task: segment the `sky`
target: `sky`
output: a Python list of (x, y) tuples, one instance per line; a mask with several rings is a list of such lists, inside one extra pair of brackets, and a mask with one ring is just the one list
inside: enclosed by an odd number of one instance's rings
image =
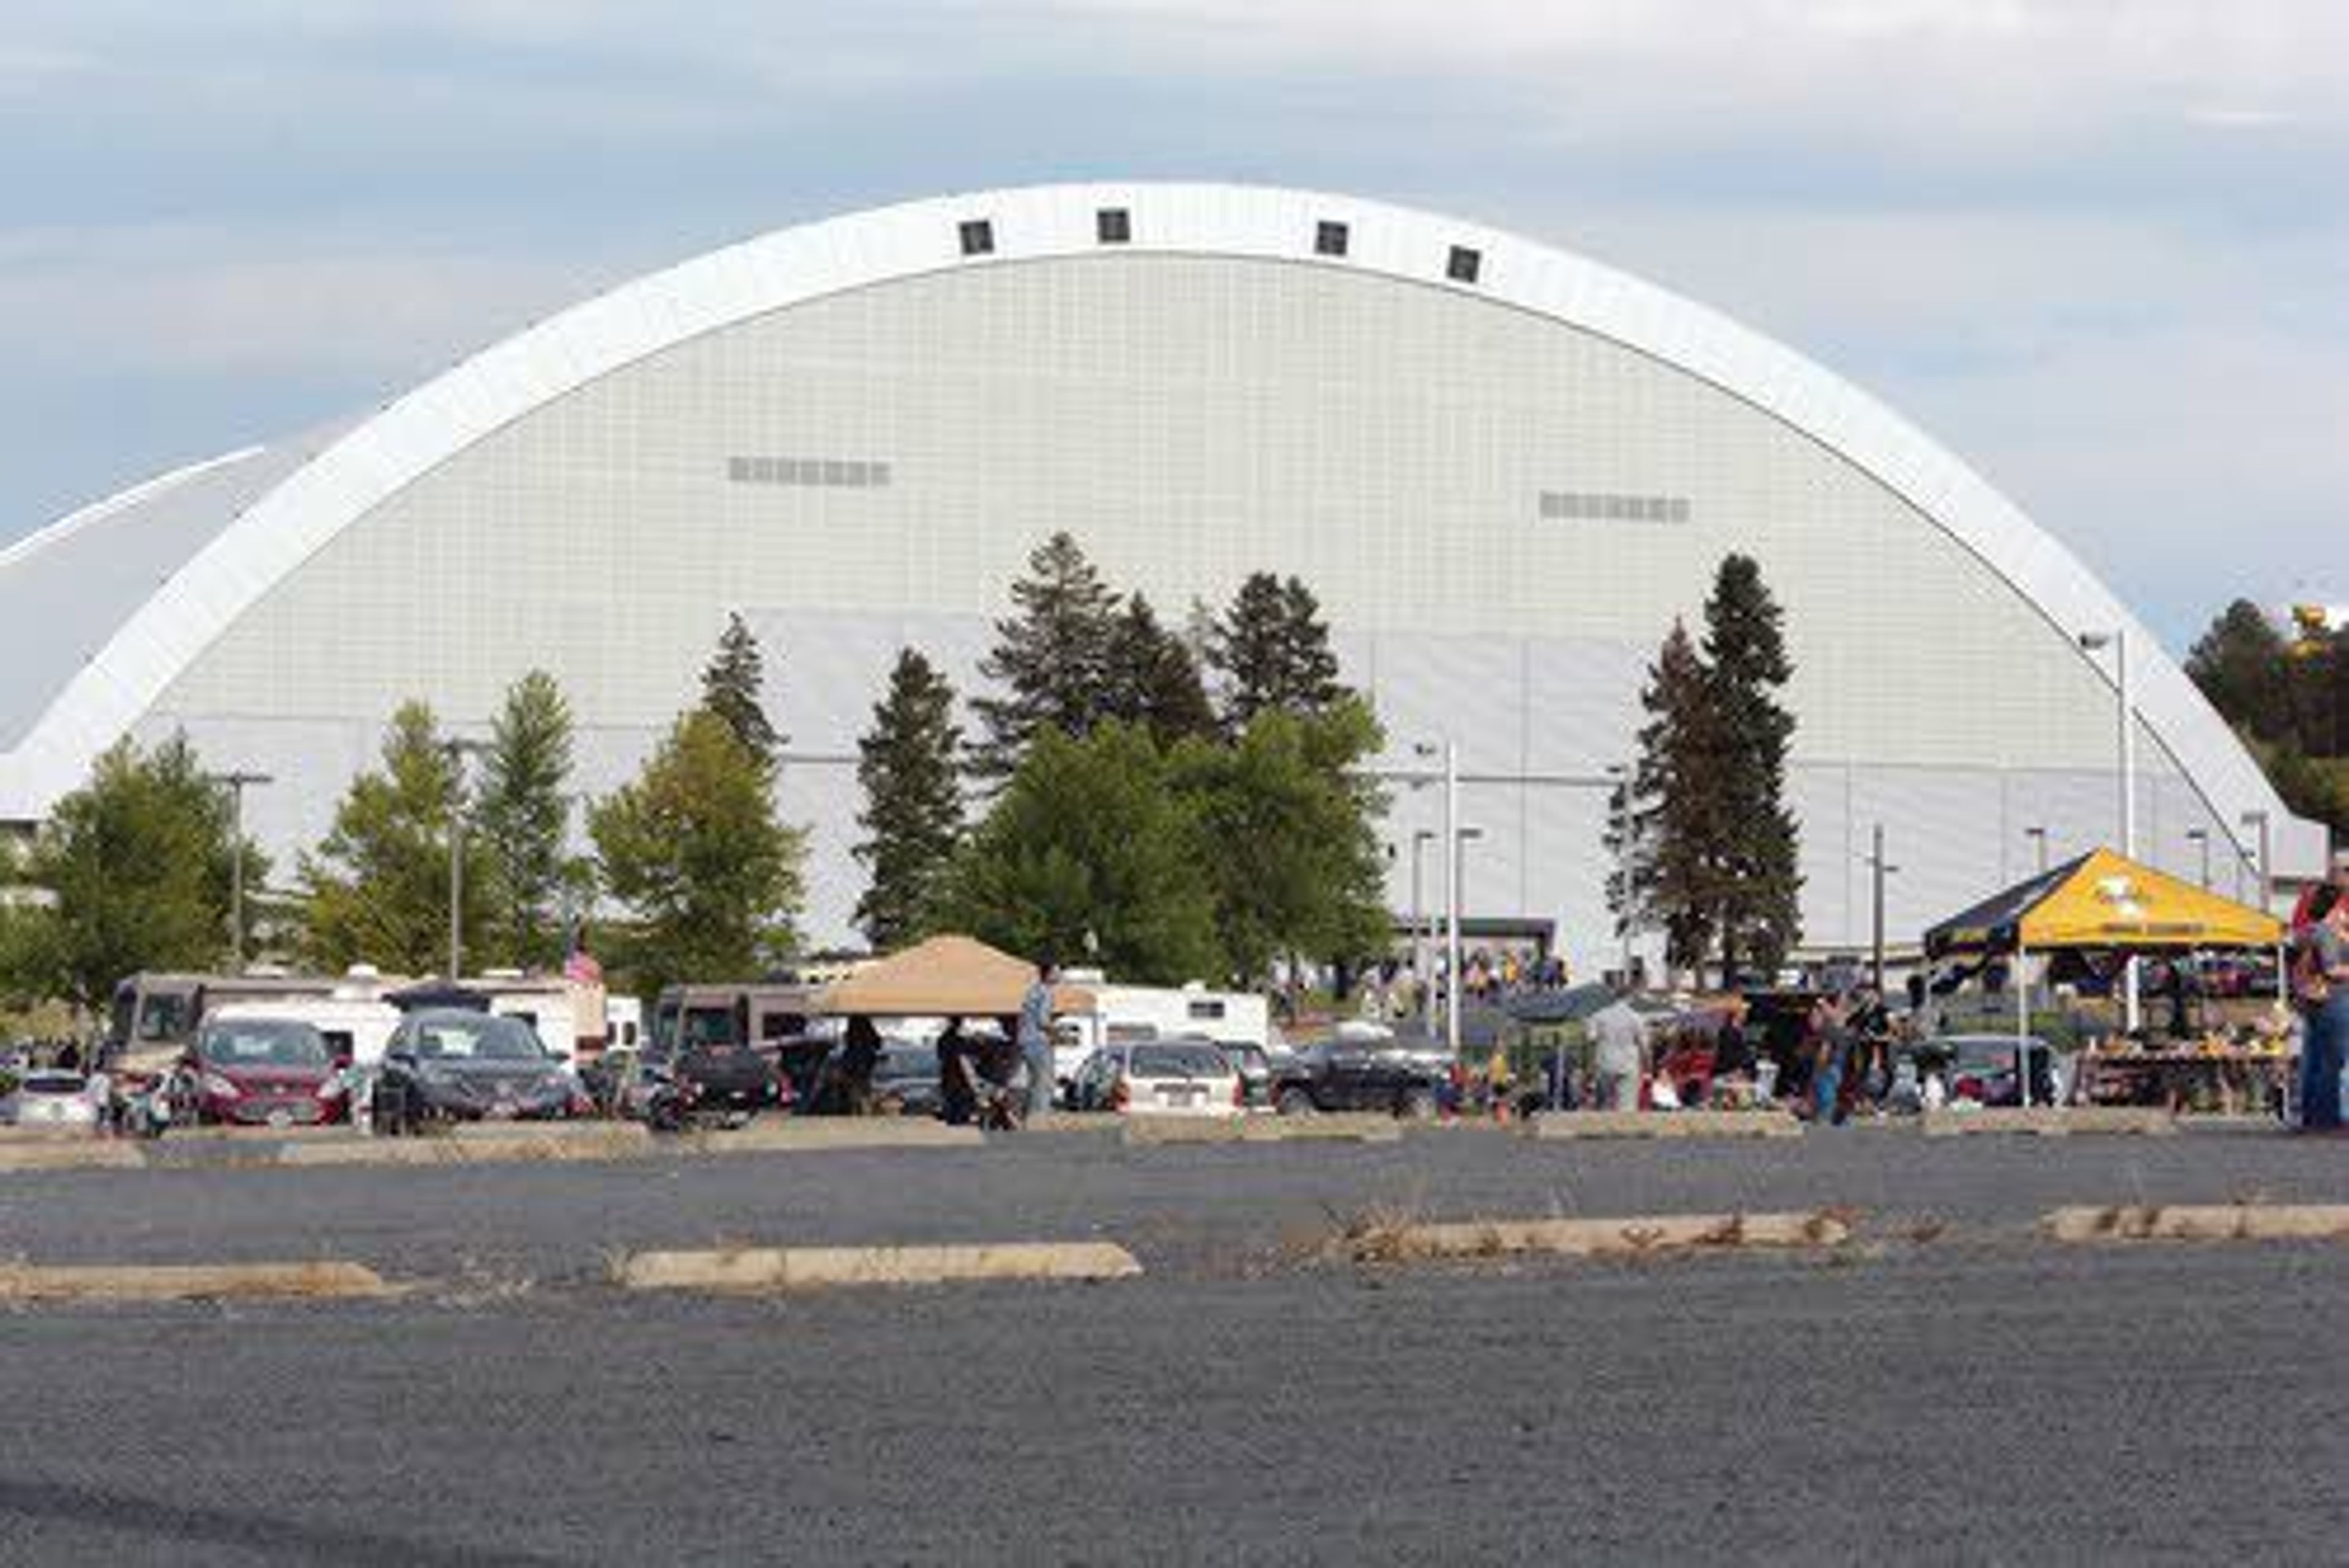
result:
[(8, 0), (0, 58), (0, 542), (158, 470), (374, 407), (478, 348), (601, 288), (750, 234), (906, 197), (1060, 179), (1203, 178), (1310, 186), (1392, 200), (1515, 231), (1620, 266), (1725, 311), (1866, 387), (1958, 452), (2069, 545), (2178, 650), (2229, 600), (2349, 599), (2349, 6), (2339, 0)]

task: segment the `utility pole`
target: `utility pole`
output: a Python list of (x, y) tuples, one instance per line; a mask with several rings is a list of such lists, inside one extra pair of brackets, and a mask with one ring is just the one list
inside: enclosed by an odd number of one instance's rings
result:
[(1457, 851), (1459, 790), (1456, 744), (1447, 737), (1443, 742), (1444, 804), (1444, 834), (1447, 849), (1445, 889), (1446, 917), (1445, 1030), (1448, 1051), (1456, 1058), (1460, 1045), (1459, 998), (1461, 953), (1461, 912), (1459, 905), (1459, 867)]
[(1429, 952), (1423, 892), (1423, 850), (1436, 836), (1433, 829), (1414, 829), (1412, 844), (1412, 915), (1414, 979), (1417, 986), (1419, 1008), (1423, 1022), (1432, 1038), (1433, 1013), (1433, 986), (1428, 959)]
[(1873, 826), (1869, 863), (1872, 873), (1872, 973), (1874, 988), (1880, 998), (1884, 992), (1885, 971), (1886, 877), (1900, 869), (1885, 860), (1885, 832), (1883, 824), (1879, 822)]
[(240, 770), (207, 775), (212, 782), (229, 790), (232, 807), (232, 888), (231, 892), (232, 971), (242, 973), (245, 961), (245, 928), (244, 907), (245, 846), (243, 804), (244, 789), (249, 786), (263, 786), (274, 783), (272, 775), (257, 772)]
[(462, 973), (463, 936), (462, 922), (464, 820), (464, 758), (469, 755), (481, 753), (488, 749), (483, 742), (452, 738), (443, 743), (450, 763), (450, 824), (449, 827), (450, 894), (449, 925), (449, 981), (455, 984)]

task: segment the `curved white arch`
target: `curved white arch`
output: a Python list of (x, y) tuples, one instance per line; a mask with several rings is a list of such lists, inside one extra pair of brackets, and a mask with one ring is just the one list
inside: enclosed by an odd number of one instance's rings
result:
[[(2280, 827), (2292, 821), (2251, 759), (2154, 639), (2080, 562), (1960, 460), (1864, 392), (1793, 351), (1706, 307), (1590, 260), (1500, 231), (1375, 202), (1296, 190), (1211, 184), (1097, 183), (1007, 189), (905, 203), (768, 234), (628, 283), (504, 339), (398, 399), (334, 442), (244, 512), (155, 594), (69, 683), (15, 754), (0, 761), (0, 815), (33, 815), (78, 782), (95, 753), (126, 731), (210, 643), (305, 558), (398, 491), (500, 428), (582, 385), (702, 333), (831, 294), (948, 269), (1100, 253), (1096, 213), (1110, 206), (1131, 213), (1130, 251), (1222, 255), (1333, 266), (1475, 294), (1619, 342), (1712, 383), (1800, 430), (1906, 499), (2013, 587), (2060, 629), (2125, 629), (2137, 659), (2139, 711), (2231, 833), (2244, 811), (2264, 810)], [(1345, 256), (1316, 254), (1316, 224), (1330, 220), (1349, 225)], [(967, 256), (958, 225), (978, 219), (989, 223), (992, 250)], [(1453, 282), (1446, 266), (1455, 245), (1478, 253), (1476, 282)]]

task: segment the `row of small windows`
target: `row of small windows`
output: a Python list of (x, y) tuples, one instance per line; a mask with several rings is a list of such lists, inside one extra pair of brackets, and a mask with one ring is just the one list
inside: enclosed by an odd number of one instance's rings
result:
[(1539, 497), (1539, 515), (1544, 519), (1574, 519), (1682, 524), (1690, 520), (1691, 504), (1685, 497), (1676, 497), (1605, 493), (1543, 492)]
[[(1132, 213), (1126, 208), (1101, 208), (1095, 213), (1097, 244), (1120, 246), (1133, 242)], [(965, 219), (958, 223), (958, 245), (963, 257), (980, 257), (995, 254), (995, 240), (990, 219)], [(1313, 246), (1316, 255), (1342, 259), (1350, 254), (1350, 226), (1344, 222), (1323, 220), (1317, 223)], [(1470, 247), (1455, 245), (1449, 248), (1444, 275), (1452, 282), (1473, 286), (1481, 280), (1482, 252)]]
[(728, 478), (735, 483), (857, 488), (886, 487), (891, 482), (891, 464), (877, 461), (734, 456), (728, 460)]

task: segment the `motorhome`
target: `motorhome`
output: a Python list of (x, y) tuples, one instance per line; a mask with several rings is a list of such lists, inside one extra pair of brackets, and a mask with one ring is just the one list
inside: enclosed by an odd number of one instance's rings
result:
[(99, 1064), (118, 1077), (136, 1081), (170, 1071), (183, 1057), (206, 1016), (215, 1008), (233, 1003), (331, 996), (341, 985), (380, 982), (373, 971), (359, 967), (342, 978), (297, 975), (279, 971), (258, 971), (239, 974), (144, 971), (124, 978), (115, 988)]
[(1175, 988), (1109, 984), (1072, 973), (1069, 982), (1090, 997), (1090, 1006), (1062, 1013), (1055, 1023), (1055, 1075), (1065, 1085), (1094, 1050), (1104, 1044), (1152, 1038), (1201, 1037), (1220, 1044), (1250, 1045), (1268, 1052), (1273, 1041), (1268, 999), (1257, 992), (1214, 991), (1196, 985)]

